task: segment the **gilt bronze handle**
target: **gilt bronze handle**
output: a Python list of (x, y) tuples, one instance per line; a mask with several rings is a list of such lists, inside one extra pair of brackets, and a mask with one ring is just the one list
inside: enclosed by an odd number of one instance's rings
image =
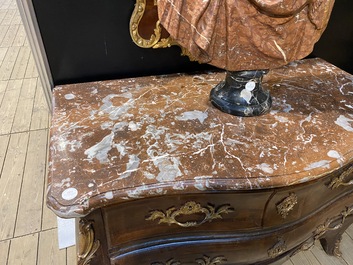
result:
[[(234, 211), (229, 204), (223, 205), (216, 208), (214, 206), (210, 205), (203, 207), (199, 204), (193, 201), (191, 201), (186, 203), (178, 209), (172, 207), (165, 211), (155, 210), (151, 212), (149, 217), (145, 219), (151, 221), (159, 219), (159, 224), (164, 223), (169, 224), (167, 225), (175, 224), (182, 227), (196, 227), (201, 225), (207, 222), (210, 222), (216, 219), (223, 219), (222, 214), (226, 214)], [(204, 219), (200, 221), (195, 221), (179, 222), (176, 218), (185, 215), (191, 215), (194, 214), (204, 214)]]
[(78, 238), (79, 242), (78, 247), (78, 265), (89, 265), (95, 254), (99, 248), (100, 246), (100, 242), (99, 240), (95, 240), (95, 236), (93, 228), (93, 223), (92, 221), (88, 221), (84, 219), (80, 219), (78, 227), (79, 229), (79, 234)]
[(282, 217), (284, 219), (288, 216), (289, 212), (293, 210), (295, 205), (297, 204), (297, 196), (294, 194), (296, 193), (290, 193), (290, 195), (280, 202), (277, 206), (277, 211)]
[(332, 190), (337, 188), (341, 186), (348, 186), (353, 185), (353, 180), (348, 181), (350, 182), (345, 182), (345, 180), (349, 175), (353, 174), (353, 166), (351, 166), (348, 170), (344, 171), (341, 175), (333, 179), (328, 186), (328, 187), (332, 189)]

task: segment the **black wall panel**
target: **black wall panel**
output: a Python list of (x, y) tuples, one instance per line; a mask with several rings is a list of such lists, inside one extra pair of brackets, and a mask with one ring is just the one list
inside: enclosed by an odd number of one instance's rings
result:
[[(211, 67), (188, 61), (188, 57), (180, 56), (180, 49), (176, 47), (165, 49), (141, 49), (132, 42), (129, 32), (129, 23), (130, 17), (136, 0), (34, 0), (33, 2), (48, 59), (55, 85), (69, 83), (120, 78), (135, 76), (193, 71)], [(353, 0), (337, 0), (336, 4), (327, 30), (313, 52), (313, 56), (321, 57), (353, 74)]]
[(186, 56), (180, 56), (180, 49), (176, 47), (165, 49), (143, 49), (138, 47), (132, 42), (129, 31), (129, 25), (130, 17), (134, 7), (135, 0), (34, 0), (33, 2), (55, 85), (66, 83), (80, 82), (136, 76), (191, 71), (206, 68), (210, 66), (191, 63)]
[(312, 56), (319, 57), (324, 59), (346, 71), (353, 74), (353, 0), (336, 0), (332, 15), (326, 30), (323, 35), (319, 41), (315, 46)]

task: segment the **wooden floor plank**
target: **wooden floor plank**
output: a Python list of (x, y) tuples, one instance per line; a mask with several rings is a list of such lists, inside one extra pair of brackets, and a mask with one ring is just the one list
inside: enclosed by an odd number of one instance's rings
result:
[(11, 135), (9, 145), (6, 156), (0, 181), (0, 202), (0, 240), (12, 238), (14, 234), (15, 223), (22, 180), (24, 166), (26, 157), (28, 138), (28, 133), (17, 134)]
[(19, 132), (28, 131), (30, 127), (32, 114), (34, 103), (35, 92), (36, 90), (37, 78), (34, 78), (30, 79), (24, 79), (21, 90), (21, 92), (18, 103), (18, 106), (15, 113), (13, 125), (11, 131), (13, 133)]
[(32, 78), (37, 77), (39, 76), (35, 63), (34, 58), (32, 52), (31, 55), (30, 55), (26, 71), (25, 76), (25, 78)]
[(28, 62), (30, 56), (30, 52), (31, 52), (29, 47), (21, 47), (18, 56), (14, 65), (13, 70), (11, 74), (10, 79), (23, 79), (25, 75)]
[(10, 9), (10, 8), (12, 4), (13, 0), (3, 0), (4, 5), (3, 3), (3, 5), (6, 9)]
[[(72, 247), (67, 248), (67, 258), (66, 265), (77, 265), (77, 260), (76, 247), (74, 246)], [(289, 264), (287, 265), (291, 265), (293, 264)]]
[(16, 62), (16, 60), (20, 50), (20, 47), (10, 47), (7, 52), (3, 61), (0, 68), (0, 80), (6, 80), (10, 79), (11, 73), (12, 75), (13, 68)]
[(20, 89), (21, 91), (20, 95), (20, 99), (30, 99), (34, 102), (35, 95), (37, 87), (38, 78), (26, 78), (25, 80), (24, 78)]
[(2, 43), (9, 29), (9, 25), (0, 25), (0, 44)]
[(340, 245), (340, 249), (342, 253), (342, 257), (346, 262), (346, 263), (350, 265), (353, 264), (353, 240), (345, 233), (344, 235), (343, 233), (342, 240)]
[(353, 225), (352, 225), (349, 227), (348, 228), (346, 231), (346, 232), (351, 239), (353, 240)]
[(7, 150), (10, 137), (10, 135), (3, 135), (1, 136), (0, 137), (0, 180), (1, 178), (1, 174), (3, 167), (5, 159), (5, 157)]
[(60, 251), (58, 247), (57, 234), (57, 229), (53, 229), (51, 230), (45, 231), (40, 233), (38, 252), (38, 265), (62, 265), (66, 264), (66, 249), (61, 250)]
[[(44, 197), (43, 207), (42, 226), (42, 230), (52, 229), (57, 228), (57, 218), (55, 214), (46, 206), (46, 200)], [(47, 187), (47, 185), (44, 186)]]
[(334, 256), (327, 255), (319, 244), (317, 245), (319, 246), (315, 246), (311, 251), (319, 262), (323, 265), (348, 265), (343, 258), (334, 257)]
[(2, 101), (5, 94), (4, 92), (0, 92), (0, 107), (2, 102)]
[(0, 26), (7, 13), (7, 10), (0, 10)]
[[(294, 265), (320, 265), (319, 261), (317, 260), (313, 254), (309, 251), (303, 251), (301, 252), (300, 252), (291, 258), (291, 262), (292, 261)], [(327, 264), (321, 264), (324, 265), (329, 265)]]
[[(40, 131), (34, 131), (30, 132), (29, 140), (26, 163), (23, 178), (21, 193), (15, 231), (15, 236), (19, 236), (41, 231), (42, 205), (44, 190), (44, 181), (46, 174), (47, 141), (48, 130), (42, 130)], [(29, 215), (32, 218), (28, 218)]]
[(27, 36), (23, 45), (25, 47), (29, 47), (30, 46), (29, 43)]
[[(3, 81), (5, 80), (1, 80), (0, 83), (0, 93), (5, 93), (5, 92), (7, 89), (9, 81), (7, 80)], [(1, 107), (1, 103), (0, 105)]]
[(16, 9), (17, 11), (18, 7), (17, 9), (17, 4), (15, 0), (11, 0), (11, 4), (9, 5), (9, 9)]
[(1, 4), (2, 2), (0, 9), (6, 9), (6, 10), (10, 9), (10, 7), (12, 0), (2, 0)]
[(16, 10), (14, 9), (8, 9), (8, 11), (5, 16), (1, 24), (4, 25), (10, 25), (13, 18), (16, 12)]
[(8, 50), (8, 48), (0, 48), (0, 65), (1, 65), (3, 61)]
[(2, 101), (5, 94), (6, 89), (8, 85), (8, 81), (0, 81), (0, 106), (1, 108)]
[(281, 265), (293, 265), (293, 262), (290, 260), (288, 260), (286, 261)]
[(22, 22), (20, 14), (18, 10), (17, 9), (11, 21), (11, 25), (17, 25), (22, 24)]
[[(3, 25), (10, 25), (13, 18), (16, 12), (16, 10), (12, 9), (7, 9), (7, 12), (4, 18), (1, 23)], [(5, 4), (8, 5), (10, 4)]]
[(6, 240), (8, 241), (4, 241), (0, 242), (0, 264), (5, 265), (7, 264), (9, 248), (10, 246), (10, 240)]
[(19, 29), (19, 25), (10, 25), (8, 30), (7, 30), (6, 34), (3, 39), (0, 45), (0, 47), (11, 47), (14, 41), (16, 36)]
[(40, 80), (38, 79), (36, 92), (34, 106), (33, 110), (31, 126), (31, 130), (35, 130), (44, 129), (48, 128), (49, 124), (49, 112), (47, 104), (44, 95), (43, 89), (41, 85)]
[[(48, 230), (50, 229), (57, 228), (57, 218), (55, 214), (46, 206), (46, 193), (43, 197), (43, 201), (42, 206), (43, 204), (42, 215), (42, 230)], [(45, 180), (45, 186), (44, 184), (45, 190), (48, 184), (48, 179), (46, 174)], [(47, 144), (49, 143), (49, 139), (50, 135), (49, 134), (49, 129), (48, 131), (48, 137)], [(49, 152), (47, 152), (46, 162), (47, 161), (48, 161)]]
[(6, 91), (15, 90), (16, 90), (20, 91), (22, 87), (23, 81), (22, 79), (18, 80), (3, 80), (3, 82), (7, 82), (7, 84)]
[(11, 242), (8, 260), (8, 265), (23, 265), (21, 264), (30, 265), (36, 265), (37, 263), (37, 256), (38, 236), (38, 232), (37, 234), (33, 234), (22, 237), (16, 238), (11, 240)]
[(13, 87), (17, 87), (22, 84), (22, 80), (16, 80), (11, 82), (9, 82), (6, 89), (5, 93), (3, 97), (2, 103), (0, 107), (0, 116), (2, 120), (2, 123), (0, 127), (0, 135), (7, 134), (11, 132), (11, 129), (13, 124), (13, 120), (15, 115), (20, 94), (20, 89), (10, 89)]
[(19, 25), (19, 29), (18, 30), (15, 38), (13, 42), (12, 46), (17, 46), (15, 47), (22, 46), (23, 46), (25, 42), (26, 37), (26, 33), (23, 25)]

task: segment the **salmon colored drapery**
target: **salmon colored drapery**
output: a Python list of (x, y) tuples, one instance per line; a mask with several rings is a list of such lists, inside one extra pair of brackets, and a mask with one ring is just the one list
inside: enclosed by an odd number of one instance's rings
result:
[(158, 0), (158, 13), (161, 23), (175, 40), (190, 52), (192, 56), (202, 63), (208, 63), (218, 67), (232, 71), (263, 69), (275, 68), (304, 57), (311, 53), (314, 45), (318, 40), (326, 27), (335, 0)]

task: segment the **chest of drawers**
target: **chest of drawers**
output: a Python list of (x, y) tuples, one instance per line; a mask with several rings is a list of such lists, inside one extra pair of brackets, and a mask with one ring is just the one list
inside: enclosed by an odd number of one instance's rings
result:
[(224, 73), (212, 73), (150, 77), (70, 85), (54, 88), (54, 111), (51, 134), (48, 205), (58, 216), (78, 219), (78, 264), (165, 265), (267, 264), (282, 261), (298, 251), (308, 249), (319, 239), (329, 254), (337, 254), (340, 236), (348, 225), (352, 223), (353, 203), (353, 95), (352, 76), (319, 59), (312, 59), (294, 63), (286, 67), (272, 71), (264, 82), (274, 98), (273, 110), (267, 115), (255, 118), (239, 118), (222, 113), (212, 107), (208, 101), (208, 91), (224, 77)]
[[(292, 255), (301, 249), (309, 249), (318, 240), (332, 240), (331, 244), (336, 243), (343, 229), (351, 223), (351, 216), (353, 212), (353, 188), (338, 188), (337, 193), (330, 190), (328, 186), (335, 178), (333, 173), (317, 181), (296, 185), (290, 188), (267, 190), (260, 192), (204, 193), (193, 195), (178, 195), (162, 196), (122, 203), (119, 207), (113, 205), (101, 208), (85, 218), (83, 222), (91, 222), (91, 229), (101, 234), (102, 238), (95, 237), (95, 241), (104, 242), (107, 251), (102, 257), (108, 257), (105, 264), (247, 264), (251, 259), (251, 264), (265, 264)], [(334, 240), (329, 236), (333, 231), (335, 235)], [(353, 180), (353, 173), (348, 177)], [(337, 251), (333, 245), (332, 251)]]

